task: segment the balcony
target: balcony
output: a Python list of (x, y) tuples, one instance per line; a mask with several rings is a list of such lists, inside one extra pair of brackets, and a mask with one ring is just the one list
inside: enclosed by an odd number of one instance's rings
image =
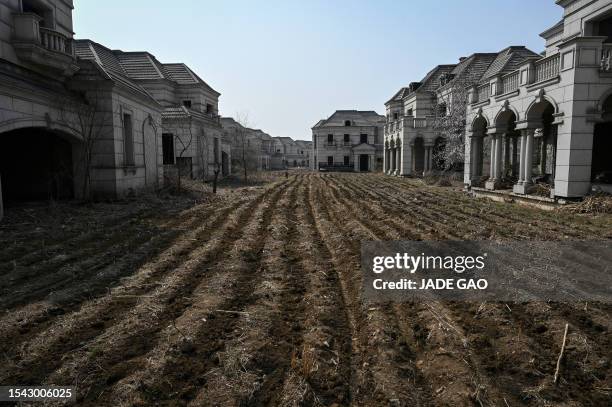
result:
[(502, 77), (501, 93), (504, 94), (512, 92), (519, 88), (520, 71), (516, 70), (507, 74)]
[(534, 63), (535, 72), (535, 76), (534, 83), (542, 82), (556, 77), (559, 75), (560, 67), (560, 54), (557, 53), (548, 57), (540, 59)]
[(33, 13), (13, 13), (15, 32), (12, 40), (12, 44), (19, 59), (23, 61), (44, 69), (66, 76), (72, 75), (78, 68), (73, 52), (72, 44), (72, 40), (61, 33), (49, 28), (40, 27), (41, 17)]

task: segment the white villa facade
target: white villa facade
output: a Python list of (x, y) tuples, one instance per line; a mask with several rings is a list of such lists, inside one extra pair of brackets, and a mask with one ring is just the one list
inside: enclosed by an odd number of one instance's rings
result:
[(75, 52), (72, 27), (72, 0), (7, 0), (0, 4), (0, 24), (7, 29), (0, 30), (0, 175), (2, 186), (0, 197), (4, 202), (16, 202), (24, 200), (74, 198), (86, 195), (112, 197), (128, 195), (143, 189), (157, 187), (163, 175), (157, 144), (162, 136), (155, 132), (155, 123), (161, 121), (162, 106), (143, 88), (127, 77), (106, 68), (100, 61), (79, 59)]
[(581, 198), (593, 188), (611, 190), (612, 175), (612, 2), (608, 0), (558, 0), (557, 4), (564, 8), (563, 21), (541, 33), (547, 44), (544, 55), (525, 58), (521, 63), (508, 69), (503, 68), (486, 77), (469, 91), (470, 104), (467, 110), (464, 182), (468, 188), (485, 194), (489, 191), (504, 190), (516, 195), (527, 195), (533, 192), (535, 183), (546, 185), (550, 188), (550, 198)]
[(385, 122), (385, 117), (373, 111), (338, 110), (328, 118), (320, 121), (312, 128), (312, 169), (322, 171), (348, 171), (363, 172), (378, 171), (382, 168), (383, 154), (383, 129)]

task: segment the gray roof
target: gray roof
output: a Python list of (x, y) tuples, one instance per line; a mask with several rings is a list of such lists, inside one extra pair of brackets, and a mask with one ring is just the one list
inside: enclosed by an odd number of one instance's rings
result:
[(105, 76), (112, 81), (125, 87), (138, 94), (156, 102), (154, 98), (142, 87), (128, 76), (119, 63), (116, 57), (106, 48), (98, 44), (91, 41), (83, 41), (79, 40), (74, 42), (75, 53), (78, 58), (89, 62), (97, 66), (98, 70)]
[(111, 50), (91, 40), (75, 40), (75, 51), (78, 58), (95, 60), (107, 69), (112, 70), (137, 81), (142, 80), (167, 80), (175, 83), (179, 85), (201, 85), (218, 95), (221, 94), (211, 87), (183, 63), (169, 63), (165, 64), (158, 61), (153, 54), (144, 51), (130, 52), (126, 52), (119, 50)]
[(530, 50), (523, 46), (511, 46), (500, 51), (495, 59), (490, 65), (481, 78), (481, 81), (485, 81), (499, 74), (507, 73), (515, 70), (529, 58), (542, 56)]
[(351, 126), (377, 126), (386, 121), (385, 116), (380, 115), (374, 111), (343, 110), (336, 110), (329, 118), (319, 121), (313, 128), (328, 126), (344, 126), (347, 120), (351, 120)]

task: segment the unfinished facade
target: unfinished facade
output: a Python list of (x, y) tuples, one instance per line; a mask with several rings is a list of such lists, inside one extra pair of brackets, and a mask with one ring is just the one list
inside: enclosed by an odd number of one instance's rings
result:
[(537, 194), (557, 198), (580, 198), (593, 188), (609, 190), (612, 182), (611, 150), (612, 120), (612, 2), (603, 0), (560, 0), (556, 3), (565, 9), (562, 21), (542, 33), (547, 46), (544, 55), (528, 56), (507, 68), (503, 67), (485, 76), (479, 84), (470, 89), (470, 105), (468, 109), (465, 154), (465, 185), (478, 193), (493, 194), (498, 190), (515, 195)]
[(359, 172), (378, 171), (382, 168), (383, 154), (383, 130), (385, 122), (385, 117), (373, 111), (338, 110), (328, 118), (320, 121), (312, 128), (312, 169), (322, 171), (352, 171)]
[(160, 135), (155, 130), (155, 123), (161, 120), (161, 106), (147, 91), (126, 76), (107, 69), (100, 61), (78, 59), (75, 51), (72, 28), (72, 0), (11, 0), (0, 3), (0, 23), (8, 29), (0, 31), (0, 172), (4, 202), (36, 199), (65, 198), (93, 196), (115, 197), (126, 195), (148, 187), (156, 187), (164, 172), (158, 164), (159, 154), (156, 148)]

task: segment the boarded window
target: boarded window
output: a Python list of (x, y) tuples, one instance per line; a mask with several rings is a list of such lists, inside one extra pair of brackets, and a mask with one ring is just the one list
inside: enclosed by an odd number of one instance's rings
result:
[(163, 163), (165, 165), (174, 165), (174, 136), (171, 134), (162, 134), (162, 141)]
[(134, 143), (133, 134), (132, 119), (130, 114), (123, 114), (123, 124), (124, 146), (124, 166), (132, 166), (135, 164), (134, 153)]

